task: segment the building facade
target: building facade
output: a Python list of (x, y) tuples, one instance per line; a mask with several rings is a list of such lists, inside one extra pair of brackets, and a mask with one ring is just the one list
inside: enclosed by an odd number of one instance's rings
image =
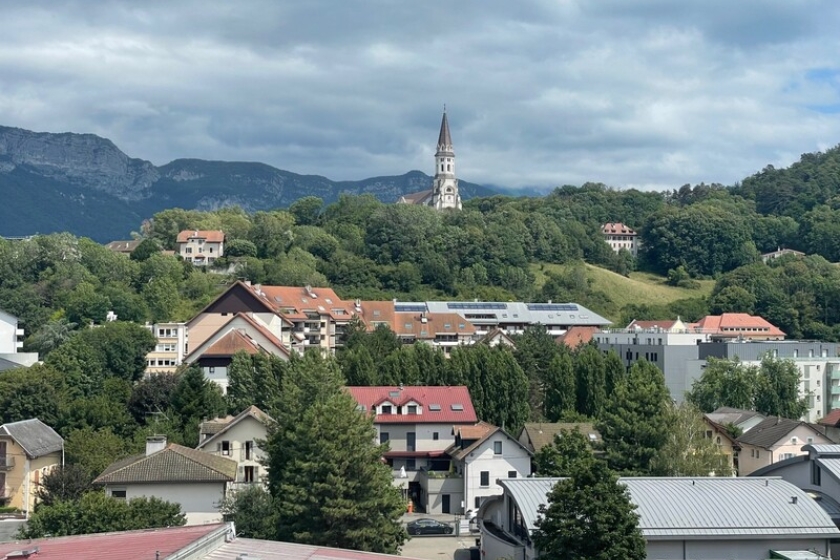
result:
[(253, 485), (264, 485), (267, 481), (267, 473), (264, 465), (265, 453), (259, 444), (267, 439), (269, 426), (274, 420), (256, 406), (250, 406), (235, 417), (221, 418), (202, 422), (199, 427), (200, 432), (198, 449), (214, 455), (231, 459), (237, 462), (236, 479), (227, 486), (232, 491), (243, 489)]
[(145, 324), (146, 328), (150, 330), (157, 340), (154, 350), (147, 355), (146, 375), (163, 374), (174, 374), (178, 366), (182, 364), (186, 356), (187, 344), (187, 330), (186, 323), (167, 323)]
[(0, 428), (0, 506), (16, 508), (23, 512), (28, 519), (37, 502), (37, 490), (43, 477), (48, 474), (55, 468), (63, 464), (64, 441), (53, 429), (36, 418), (22, 421), (4, 424)]
[(177, 237), (176, 244), (176, 254), (186, 261), (191, 263), (196, 266), (206, 266), (211, 264), (217, 259), (223, 256), (225, 235), (223, 231), (212, 231), (186, 230), (180, 232)]
[(620, 222), (611, 222), (603, 225), (601, 229), (604, 239), (613, 251), (618, 253), (622, 248), (631, 253), (634, 257), (638, 255), (638, 234), (632, 229)]

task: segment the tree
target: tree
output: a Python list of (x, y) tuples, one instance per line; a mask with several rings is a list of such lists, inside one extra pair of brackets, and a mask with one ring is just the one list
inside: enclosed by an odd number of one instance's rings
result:
[(799, 393), (800, 380), (801, 376), (793, 360), (780, 360), (768, 355), (763, 358), (758, 370), (755, 404), (755, 410), (769, 416), (778, 416), (786, 418), (797, 419), (803, 416), (808, 410), (808, 405), (805, 397), (800, 398)]
[(270, 493), (263, 487), (259, 485), (251, 485), (246, 488), (230, 494), (223, 499), (219, 509), (223, 515), (226, 522), (234, 522), (238, 536), (244, 538), (274, 540), (276, 534), (274, 501)]
[(69, 321), (66, 317), (61, 317), (42, 326), (33, 336), (30, 342), (32, 349), (38, 352), (41, 359), (43, 359), (53, 350), (57, 348), (67, 340), (78, 325)]
[(269, 488), (276, 505), (277, 538), (281, 540), (384, 553), (397, 553), (406, 536), (399, 521), (405, 507), (398, 490), (393, 487), (391, 469), (381, 461), (384, 448), (374, 443), (375, 433), (372, 416), (360, 412), (354, 399), (346, 392), (335, 360), (322, 358), (317, 352), (309, 352), (302, 358), (294, 358), (284, 379), (276, 426), (267, 441)]
[(723, 406), (744, 409), (752, 409), (755, 401), (756, 381), (757, 370), (753, 367), (745, 367), (737, 361), (709, 358), (706, 366), (701, 377), (693, 382), (691, 390), (686, 394), (686, 400), (693, 404), (702, 412), (709, 413)]
[(594, 453), (587, 436), (577, 429), (561, 429), (559, 433), (555, 434), (553, 442), (542, 447), (534, 456), (534, 463), (537, 475), (545, 477), (567, 477), (572, 475), (575, 466), (580, 463), (588, 464), (595, 461)]
[(601, 434), (606, 458), (611, 468), (622, 473), (641, 475), (654, 474), (655, 466), (652, 462), (658, 455), (665, 444), (671, 428), (672, 419), (670, 413), (671, 399), (661, 371), (654, 365), (644, 360), (635, 363), (631, 368), (626, 379), (617, 385), (613, 395), (596, 426)]
[(607, 401), (607, 381), (603, 354), (596, 346), (589, 344), (579, 347), (575, 353), (575, 368), (577, 403), (577, 412), (589, 417), (598, 417)]
[(41, 482), (36, 491), (40, 507), (54, 505), (59, 502), (77, 500), (92, 488), (93, 475), (85, 468), (79, 465), (68, 464), (54, 468), (41, 478)]
[(685, 402), (671, 408), (672, 428), (663, 447), (654, 462), (654, 471), (664, 476), (732, 476), (733, 472), (729, 466), (727, 458), (713, 440), (706, 436), (710, 426), (704, 421), (703, 415), (692, 403)]
[(114, 434), (110, 427), (104, 427), (96, 430), (89, 427), (71, 431), (65, 439), (65, 452), (68, 465), (73, 465), (83, 470), (93, 477), (98, 476), (113, 462), (130, 454), (131, 450), (130, 446), (131, 442)]
[(626, 487), (620, 483), (616, 474), (610, 471), (603, 462), (596, 461), (589, 463), (580, 463), (574, 467), (569, 478), (559, 481), (548, 494), (548, 503), (540, 506), (536, 530), (533, 534), (533, 539), (540, 558), (547, 560), (566, 560), (570, 558), (584, 560), (612, 560), (618, 558), (625, 560), (644, 560), (647, 556), (646, 543), (639, 526), (639, 518)]
[(177, 419), (183, 440), (188, 447), (195, 447), (198, 443), (198, 425), (204, 420), (216, 417), (224, 413), (227, 407), (220, 389), (216, 384), (206, 379), (201, 369), (196, 365), (192, 365), (180, 374), (178, 384), (172, 395), (172, 410)]
[(114, 499), (101, 491), (93, 491), (85, 494), (78, 500), (59, 501), (51, 505), (44, 505), (38, 508), (18, 533), (17, 538), (28, 539), (42, 538), (48, 535), (52, 537), (107, 532), (134, 530), (185, 525), (186, 520), (179, 504), (170, 503), (155, 497), (148, 497), (135, 498), (127, 501)]
[(148, 238), (141, 241), (137, 246), (130, 254), (130, 259), (136, 261), (142, 262), (161, 251), (161, 248), (155, 239)]

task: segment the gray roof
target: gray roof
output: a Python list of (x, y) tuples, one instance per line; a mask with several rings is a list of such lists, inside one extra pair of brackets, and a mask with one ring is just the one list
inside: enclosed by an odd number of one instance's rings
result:
[(437, 148), (437, 153), (452, 153), (453, 146), (446, 112), (444, 112), (442, 118)]
[[(422, 308), (431, 313), (455, 313), (469, 320), (475, 325), (509, 323), (553, 325), (608, 326), (611, 321), (576, 303), (548, 303), (502, 302), (444, 301), (428, 301), (424, 302), (397, 302), (395, 305), (398, 311), (400, 307), (407, 307), (418, 310)], [(489, 315), (494, 319), (469, 319), (466, 315)]]
[(720, 407), (707, 415), (711, 420), (719, 424), (732, 424), (737, 426), (757, 416), (764, 417), (759, 413), (754, 411), (729, 407)]
[(806, 422), (773, 416), (770, 416), (736, 439), (740, 443), (765, 448), (769, 448), (775, 445), (788, 434), (800, 425), (804, 425), (811, 429), (815, 434), (823, 435)]
[(94, 480), (94, 484), (170, 483), (185, 482), (228, 482), (236, 478), (237, 462), (230, 459), (170, 443), (166, 448), (148, 455), (143, 454), (126, 458), (113, 463), (98, 477)]
[(525, 423), (520, 436), (521, 440), (523, 433), (527, 438), (529, 447), (531, 451), (537, 452), (547, 445), (553, 444), (555, 435), (559, 434), (561, 430), (572, 431), (577, 431), (585, 435), (590, 442), (597, 442), (602, 440), (601, 435), (595, 428), (593, 423)]
[(405, 556), (332, 548), (313, 545), (245, 538), (240, 537), (225, 543), (201, 558), (205, 560), (229, 560), (240, 557), (267, 560), (271, 559), (302, 560), (408, 560), (412, 557)]
[(818, 455), (822, 457), (826, 456), (835, 455), (840, 455), (840, 445), (834, 444), (808, 444), (801, 449), (804, 451), (814, 451)]
[(15, 440), (17, 444), (21, 446), (29, 458), (37, 458), (63, 449), (63, 439), (49, 426), (37, 419), (30, 419), (17, 422), (3, 424), (0, 428), (0, 435), (6, 435)]
[[(645, 538), (678, 539), (686, 537), (771, 535), (779, 537), (786, 535), (809, 535), (823, 538), (840, 537), (840, 532), (828, 514), (804, 491), (779, 478), (692, 478), (674, 477), (670, 478), (621, 478), (620, 481), (628, 487), (631, 499), (638, 509), (640, 527)], [(547, 501), (546, 496), (560, 479), (555, 478), (500, 479), (500, 484), (516, 501), (527, 527), (533, 531), (538, 517), (538, 507)]]
[(840, 482), (840, 458), (818, 458), (816, 461), (818, 465), (824, 469), (832, 475), (836, 479)]

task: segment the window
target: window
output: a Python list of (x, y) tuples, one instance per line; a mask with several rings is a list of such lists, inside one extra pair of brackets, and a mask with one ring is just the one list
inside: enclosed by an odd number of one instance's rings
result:
[(756, 450), (756, 458), (760, 458), (760, 451), (758, 450)]
[(713, 434), (712, 430), (706, 430), (705, 435), (705, 436), (707, 439), (711, 439), (713, 435)]
[(490, 475), (489, 471), (481, 471), (480, 474), (480, 486), (484, 487), (488, 487), (490, 484)]
[(380, 435), (380, 444), (383, 444), (389, 441), (389, 433), (387, 432), (381, 432)]
[(253, 459), (253, 454), (254, 442), (252, 441), (246, 441), (245, 444), (245, 460), (249, 460)]
[(814, 438), (812, 437), (808, 437), (806, 442), (810, 444), (814, 442)]
[(230, 441), (222, 441), (220, 445), (221, 445), (221, 451), (222, 455), (229, 456), (231, 453), (231, 448)]
[(209, 367), (208, 368), (208, 373), (210, 374), (214, 374), (215, 372), (215, 367), (211, 366)]
[(481, 497), (476, 496), (474, 500), (474, 506), (476, 510), (479, 508), (480, 508), (481, 502)]
[(508, 471), (508, 478), (517, 478), (517, 471), (513, 470), (515, 471)]
[(406, 460), (406, 470), (409, 471), (415, 471), (417, 470), (416, 463), (416, 459), (412, 458), (410, 458)]
[(798, 438), (795, 436), (791, 438), (791, 443), (795, 445), (796, 444), (798, 444)]
[(497, 455), (501, 455), (502, 453), (502, 443), (501, 441), (497, 441), (493, 443), (494, 447), (494, 454)]
[(113, 489), (109, 492), (112, 498), (123, 499), (123, 501), (127, 497), (125, 489)]
[(407, 413), (411, 415), (416, 415), (418, 411), (417, 405), (408, 405), (407, 408)]
[(390, 405), (383, 405), (382, 408), (382, 414), (392, 414), (392, 406)]
[(812, 485), (819, 486), (821, 485), (821, 470), (819, 465), (815, 462), (811, 462), (811, 481)]
[(258, 467), (252, 466), (244, 466), (244, 482), (253, 483), (257, 481), (256, 471)]
[(439, 432), (433, 432), (432, 437), (433, 440), (435, 441), (439, 440)]

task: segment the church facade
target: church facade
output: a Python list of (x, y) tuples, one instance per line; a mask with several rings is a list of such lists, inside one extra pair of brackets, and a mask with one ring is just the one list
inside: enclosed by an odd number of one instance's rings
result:
[(437, 148), (435, 155), (435, 172), (432, 189), (404, 195), (399, 199), (398, 203), (429, 206), (438, 210), (451, 209), (461, 210), (462, 204), (458, 188), (458, 181), (455, 174), (455, 156), (447, 116), (445, 110), (442, 119)]

